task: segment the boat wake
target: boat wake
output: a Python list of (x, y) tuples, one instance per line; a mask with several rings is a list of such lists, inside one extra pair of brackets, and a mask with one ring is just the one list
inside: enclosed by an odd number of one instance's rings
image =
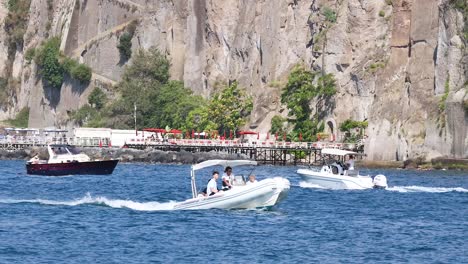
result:
[(298, 183), (301, 188), (311, 188), (326, 189), (326, 188), (317, 184), (313, 184), (308, 182), (302, 181)]
[(90, 204), (108, 206), (114, 208), (126, 208), (139, 211), (157, 211), (172, 210), (176, 202), (172, 201), (164, 203), (154, 202), (146, 202), (142, 203), (129, 200), (109, 199), (105, 197), (92, 197), (89, 193), (82, 198), (70, 201), (59, 201), (39, 199), (24, 200), (6, 199), (0, 199), (0, 203), (6, 204), (25, 203), (34, 203), (47, 205), (64, 206), (74, 206)]
[(468, 192), (468, 189), (467, 189), (460, 187), (449, 188), (445, 187), (434, 187), (414, 186), (394, 186), (386, 189), (386, 190), (391, 191), (406, 193), (413, 192), (423, 192), (436, 193), (457, 192)]

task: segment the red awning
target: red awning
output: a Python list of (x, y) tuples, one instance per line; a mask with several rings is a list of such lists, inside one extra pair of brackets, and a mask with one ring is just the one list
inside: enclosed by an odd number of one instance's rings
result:
[(183, 132), (181, 130), (173, 129), (171, 130), (167, 133), (180, 134)]
[(256, 135), (259, 133), (252, 131), (241, 131), (240, 130), (239, 135)]
[(146, 128), (142, 130), (145, 131), (159, 133), (166, 133), (166, 130), (161, 128)]

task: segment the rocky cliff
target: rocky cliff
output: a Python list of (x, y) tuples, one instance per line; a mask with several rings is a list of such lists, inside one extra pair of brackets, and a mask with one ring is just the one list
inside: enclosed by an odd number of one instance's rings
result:
[[(467, 84), (468, 66), (467, 43), (463, 31), (465, 21), (462, 12), (454, 7), (451, 0), (328, 0), (253, 1), (168, 0), (158, 1), (134, 0), (31, 0), (23, 46), (12, 51), (7, 47), (8, 33), (3, 27), (0, 34), (0, 68), (4, 68), (4, 79), (17, 81), (6, 92), (10, 98), (0, 109), (0, 120), (13, 117), (23, 107), (30, 107), (29, 127), (67, 126), (67, 113), (83, 105), (93, 87), (99, 87), (112, 95), (112, 87), (118, 82), (127, 62), (122, 62), (117, 47), (119, 37), (131, 23), (137, 26), (131, 44), (134, 50), (156, 46), (168, 55), (172, 63), (171, 72), (172, 78), (181, 80), (196, 93), (208, 97), (221, 84), (236, 80), (254, 96), (254, 109), (249, 123), (250, 127), (266, 133), (269, 129), (271, 117), (279, 113), (286, 114), (279, 100), (280, 90), (293, 66), (299, 63), (334, 74), (337, 80), (338, 90), (326, 118), (326, 129), (341, 138), (337, 126), (346, 119), (368, 120), (366, 151), (371, 160), (402, 160), (418, 157), (428, 159), (440, 156), (461, 158), (468, 156), (468, 105)], [(83, 85), (66, 79), (60, 90), (44, 86), (34, 63), (29, 63), (24, 59), (26, 50), (37, 45), (50, 36), (60, 36), (62, 53), (90, 66), (94, 70), (90, 85)], [(324, 8), (334, 11), (333, 23), (324, 24)], [(1, 0), (0, 17), (3, 21), (8, 14), (7, 0)]]

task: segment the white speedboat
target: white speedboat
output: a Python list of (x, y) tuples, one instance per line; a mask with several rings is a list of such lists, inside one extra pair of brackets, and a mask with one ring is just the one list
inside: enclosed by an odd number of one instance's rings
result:
[(206, 196), (197, 191), (195, 172), (203, 168), (214, 166), (234, 167), (244, 165), (257, 165), (257, 162), (245, 160), (209, 160), (192, 166), (191, 173), (192, 198), (176, 204), (173, 209), (185, 210), (196, 209), (210, 209), (214, 208), (223, 209), (241, 209), (270, 208), (277, 204), (286, 197), (290, 187), (290, 182), (286, 178), (280, 177), (269, 178), (247, 185), (243, 176), (235, 176), (235, 182), (230, 190), (225, 191), (221, 191), (211, 196)]
[(380, 174), (373, 177), (366, 175), (361, 175), (358, 170), (349, 170), (346, 165), (339, 160), (344, 160), (346, 156), (352, 156), (363, 155), (355, 152), (337, 149), (330, 149), (324, 148), (321, 152), (322, 159), (329, 158), (333, 156), (338, 157), (338, 159), (329, 159), (327, 163), (326, 160), (320, 171), (315, 171), (311, 169), (299, 169), (297, 172), (305, 182), (325, 188), (334, 189), (358, 189), (381, 188), (387, 188), (387, 180), (385, 176)]

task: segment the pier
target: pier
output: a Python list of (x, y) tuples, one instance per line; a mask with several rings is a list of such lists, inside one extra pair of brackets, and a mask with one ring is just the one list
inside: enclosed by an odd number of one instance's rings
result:
[[(336, 148), (362, 152), (362, 145), (349, 143), (325, 142), (296, 142), (274, 141), (258, 141), (243, 143), (239, 140), (201, 140), (173, 139), (166, 141), (142, 140), (134, 139), (125, 144), (124, 148), (136, 149), (140, 150), (149, 149), (164, 151), (173, 151), (177, 152), (184, 151), (193, 153), (200, 152), (222, 152), (230, 154), (241, 154), (261, 164), (284, 165), (306, 165), (317, 164), (321, 159), (321, 149), (326, 148)], [(97, 138), (84, 140), (80, 139), (60, 137), (47, 139), (23, 137), (18, 139), (4, 139), (0, 140), (0, 150), (12, 152), (34, 147), (45, 147), (49, 144), (69, 144), (84, 148), (120, 148), (120, 146), (112, 146), (109, 141), (105, 141)]]
[(305, 165), (318, 164), (321, 160), (321, 149), (326, 148), (334, 148), (350, 150), (358, 152), (362, 152), (363, 149), (361, 145), (355, 144), (324, 142), (285, 142), (281, 141), (273, 142), (259, 142), (241, 143), (235, 140), (224, 141), (202, 140), (171, 140), (164, 143), (145, 142), (145, 145), (140, 142), (131, 142), (126, 144), (127, 148), (142, 149), (150, 148), (162, 151), (173, 151), (177, 152), (184, 151), (195, 153), (196, 152), (224, 152), (230, 154), (242, 154), (246, 156), (250, 159), (256, 161), (260, 164), (285, 165)]

